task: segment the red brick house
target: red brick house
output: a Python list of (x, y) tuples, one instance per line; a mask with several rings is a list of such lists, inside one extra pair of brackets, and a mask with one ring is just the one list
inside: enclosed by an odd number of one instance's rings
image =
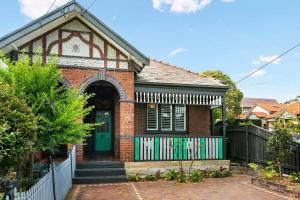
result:
[[(223, 106), (223, 116), (224, 122), (226, 118), (224, 97), (227, 87), (215, 80), (207, 78), (187, 70), (148, 58), (122, 38), (76, 2), (73, 1), (37, 19), (12, 33), (0, 38), (0, 48), (11, 60), (16, 60), (24, 53), (29, 55), (34, 60), (36, 54), (41, 53), (45, 63), (51, 55), (57, 55), (59, 59), (59, 66), (62, 70), (63, 78), (60, 82), (66, 87), (75, 87), (80, 89), (81, 93), (94, 93), (95, 95), (88, 103), (96, 107), (83, 121), (88, 122), (94, 122), (105, 121), (104, 126), (98, 127), (87, 140), (85, 144), (78, 145), (77, 152), (77, 160), (95, 160), (113, 156), (115, 160), (128, 161), (163, 160), (175, 160), (181, 157), (186, 160), (193, 159), (223, 159), (223, 137), (212, 137), (212, 122), (211, 117), (212, 109)], [(225, 122), (222, 128), (225, 134)]]

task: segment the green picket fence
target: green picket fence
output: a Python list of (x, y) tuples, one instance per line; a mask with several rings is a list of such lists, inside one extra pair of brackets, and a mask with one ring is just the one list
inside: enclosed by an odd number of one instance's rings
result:
[(144, 135), (136, 135), (135, 138), (135, 161), (152, 161), (175, 160), (223, 160), (223, 137), (208, 137), (186, 136), (166, 136)]

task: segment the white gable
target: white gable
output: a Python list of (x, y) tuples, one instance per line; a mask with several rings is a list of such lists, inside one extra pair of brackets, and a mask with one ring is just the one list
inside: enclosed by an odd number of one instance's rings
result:
[(251, 112), (260, 112), (264, 113), (268, 115), (270, 114), (269, 111), (268, 111), (260, 106), (256, 105), (252, 110)]

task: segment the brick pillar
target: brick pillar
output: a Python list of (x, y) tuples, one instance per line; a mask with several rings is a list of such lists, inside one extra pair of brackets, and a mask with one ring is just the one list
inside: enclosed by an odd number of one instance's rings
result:
[(121, 101), (120, 104), (120, 155), (120, 160), (126, 162), (130, 161), (134, 161), (134, 102), (128, 101)]
[(76, 149), (76, 155), (77, 161), (78, 163), (83, 162), (83, 145), (81, 144), (77, 144)]
[(115, 104), (115, 111), (114, 120), (115, 118), (114, 123), (115, 123), (114, 126), (115, 126), (114, 133), (114, 156), (116, 159), (120, 159), (120, 129), (119, 131), (120, 123), (120, 105), (119, 101), (116, 101)]

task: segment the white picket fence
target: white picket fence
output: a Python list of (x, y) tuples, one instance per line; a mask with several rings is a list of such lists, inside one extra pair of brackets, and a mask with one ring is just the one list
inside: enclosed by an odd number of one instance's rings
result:
[[(72, 186), (72, 179), (74, 175), (76, 167), (76, 146), (73, 146), (72, 150), (66, 160), (57, 166), (54, 165), (54, 177), (56, 197), (56, 200), (63, 200), (66, 196)], [(49, 172), (27, 191), (25, 192), (17, 192), (15, 188), (14, 196), (15, 196), (14, 200), (54, 200), (53, 187), (52, 168), (50, 168)], [(9, 200), (8, 196), (5, 200)]]

